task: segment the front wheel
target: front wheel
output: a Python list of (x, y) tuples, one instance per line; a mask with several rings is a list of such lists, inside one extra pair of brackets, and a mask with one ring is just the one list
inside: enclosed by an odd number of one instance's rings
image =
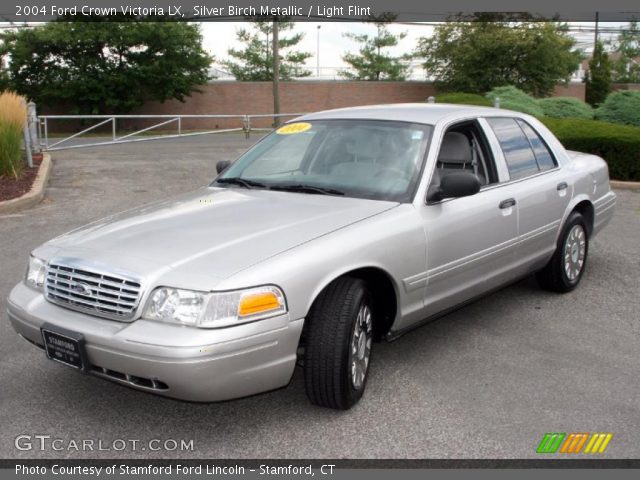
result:
[(578, 212), (573, 212), (567, 220), (560, 236), (555, 253), (547, 265), (535, 275), (539, 284), (547, 290), (563, 293), (571, 291), (578, 285), (585, 269), (588, 252), (588, 231), (584, 217)]
[(306, 393), (311, 402), (317, 405), (337, 409), (349, 409), (358, 402), (364, 392), (368, 376), (373, 338), (373, 313), (371, 296), (363, 280), (354, 278), (345, 277), (336, 280), (323, 291), (315, 302), (305, 323), (304, 377)]

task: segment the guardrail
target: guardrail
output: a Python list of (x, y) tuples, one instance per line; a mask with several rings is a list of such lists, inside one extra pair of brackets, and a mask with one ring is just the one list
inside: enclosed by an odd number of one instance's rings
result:
[[(235, 132), (244, 132), (246, 139), (250, 137), (251, 132), (270, 131), (272, 128), (260, 128), (252, 126), (252, 119), (267, 118), (279, 119), (303, 115), (299, 113), (284, 113), (282, 114), (229, 115), (43, 115), (37, 117), (38, 138), (40, 139), (40, 147), (47, 151), (77, 148), (81, 148), (172, 138), (211, 134)], [(53, 142), (50, 141), (49, 126), (55, 120), (75, 120), (79, 121), (94, 120), (96, 123), (78, 132)], [(182, 124), (184, 119), (237, 119), (239, 126), (235, 128), (216, 129), (201, 131), (183, 131)], [(68, 142), (96, 129), (111, 124), (111, 132), (110, 139), (69, 145)], [(155, 119), (160, 121), (150, 126), (118, 135), (118, 120), (135, 120), (138, 119)], [(176, 133), (172, 133), (141, 137), (137, 135), (165, 126), (176, 126)]]

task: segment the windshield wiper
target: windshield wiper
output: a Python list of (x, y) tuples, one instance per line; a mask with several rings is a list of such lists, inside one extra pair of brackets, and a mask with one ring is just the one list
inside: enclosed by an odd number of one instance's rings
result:
[(265, 188), (267, 186), (259, 182), (253, 180), (245, 179), (238, 177), (230, 177), (228, 178), (223, 178), (215, 180), (217, 183), (238, 185), (248, 189), (255, 188)]
[(344, 192), (336, 189), (306, 184), (282, 184), (280, 185), (271, 185), (269, 188), (272, 190), (288, 191), (292, 192), (307, 193), (315, 194), (334, 195), (345, 195)]

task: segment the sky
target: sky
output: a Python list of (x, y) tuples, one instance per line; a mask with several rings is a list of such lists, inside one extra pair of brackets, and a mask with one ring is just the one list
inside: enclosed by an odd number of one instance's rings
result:
[[(291, 31), (284, 34), (295, 32), (303, 32), (304, 36), (297, 49), (308, 52), (314, 55), (307, 61), (307, 66), (316, 74), (318, 42), (318, 26), (320, 26), (319, 35), (321, 77), (332, 77), (335, 70), (346, 66), (341, 57), (347, 52), (358, 52), (358, 44), (349, 38), (343, 37), (345, 32), (374, 34), (376, 29), (375, 25), (358, 22), (297, 22)], [(242, 44), (236, 40), (235, 32), (240, 28), (250, 26), (244, 22), (202, 22), (201, 27), (205, 49), (219, 61), (228, 58), (227, 50), (232, 47), (241, 48)], [(405, 31), (407, 35), (394, 50), (398, 54), (409, 52), (415, 48), (419, 37), (431, 35), (433, 28), (429, 26), (402, 25), (392, 24), (387, 27), (394, 35)]]
[[(327, 79), (336, 78), (338, 69), (346, 67), (341, 57), (348, 52), (357, 52), (359, 47), (353, 40), (344, 36), (344, 32), (375, 34), (376, 28), (374, 24), (357, 22), (297, 22), (292, 31), (304, 33), (303, 39), (299, 45), (298, 50), (309, 52), (312, 56), (307, 62), (307, 67), (312, 71), (312, 75), (316, 77), (317, 53), (319, 44), (320, 70), (320, 77)], [(241, 48), (242, 44), (237, 41), (235, 33), (239, 28), (248, 26), (247, 22), (204, 22), (200, 24), (206, 50), (216, 57), (217, 63), (228, 58), (227, 51), (230, 47)], [(414, 51), (420, 37), (433, 35), (433, 25), (388, 24), (388, 29), (395, 34), (405, 32), (406, 36), (393, 51), (398, 55)], [(571, 22), (570, 26), (577, 41), (577, 46), (589, 52), (593, 43), (593, 32), (594, 24), (589, 22)], [(601, 23), (600, 28), (606, 31), (628, 25), (623, 23)], [(417, 67), (411, 79), (424, 80), (424, 73)], [(609, 34), (608, 39), (616, 36)], [(318, 43), (318, 26), (320, 26)], [(608, 38), (604, 33), (603, 38)]]

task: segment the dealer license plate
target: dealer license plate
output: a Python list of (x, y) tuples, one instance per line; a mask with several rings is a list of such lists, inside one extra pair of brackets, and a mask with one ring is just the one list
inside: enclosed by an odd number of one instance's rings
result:
[(77, 369), (84, 370), (86, 365), (84, 347), (84, 339), (81, 334), (46, 325), (44, 325), (41, 330), (42, 335), (47, 356), (50, 359), (75, 368)]

